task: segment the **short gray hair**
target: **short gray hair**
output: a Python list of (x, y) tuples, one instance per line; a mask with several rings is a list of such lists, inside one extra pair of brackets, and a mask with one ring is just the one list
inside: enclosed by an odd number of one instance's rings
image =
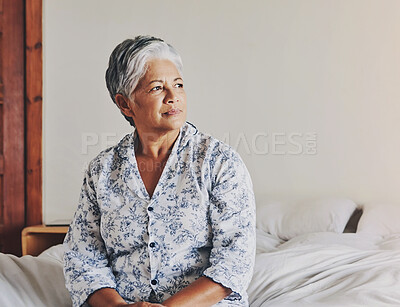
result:
[[(138, 36), (133, 39), (127, 39), (116, 46), (110, 56), (108, 66), (105, 77), (108, 90), (112, 99), (116, 104), (115, 95), (120, 94), (127, 98), (130, 98), (138, 84), (139, 80), (144, 76), (147, 70), (146, 63), (150, 60), (155, 58), (162, 59), (167, 59), (174, 63), (181, 76), (183, 76), (183, 66), (181, 58), (177, 51), (170, 45), (164, 42), (162, 39), (150, 36)], [(132, 118), (123, 114), (132, 126), (135, 126)]]

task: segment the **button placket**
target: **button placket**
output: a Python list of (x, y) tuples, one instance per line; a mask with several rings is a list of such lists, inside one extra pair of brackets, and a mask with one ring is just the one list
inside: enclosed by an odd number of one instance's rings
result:
[(159, 265), (157, 260), (156, 249), (153, 248), (157, 245), (156, 244), (153, 239), (153, 232), (151, 228), (152, 222), (152, 218), (154, 211), (154, 207), (153, 207), (151, 202), (150, 202), (147, 208), (148, 218), (148, 239), (150, 243), (148, 243), (149, 248), (148, 251), (149, 255), (150, 271), (151, 279), (150, 284), (155, 287), (158, 283), (158, 282), (156, 278), (157, 274), (158, 266)]

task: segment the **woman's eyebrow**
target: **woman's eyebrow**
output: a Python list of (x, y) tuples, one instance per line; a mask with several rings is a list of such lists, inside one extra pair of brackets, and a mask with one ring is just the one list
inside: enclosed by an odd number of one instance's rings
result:
[(157, 83), (158, 82), (163, 83), (163, 81), (161, 80), (154, 80), (148, 83), (148, 85), (149, 85), (153, 83)]
[[(157, 82), (161, 83), (165, 82), (162, 80), (153, 80), (149, 82), (148, 85), (152, 84), (153, 83), (157, 83)], [(184, 81), (183, 80), (181, 77), (178, 77), (173, 80), (174, 82), (178, 80)]]

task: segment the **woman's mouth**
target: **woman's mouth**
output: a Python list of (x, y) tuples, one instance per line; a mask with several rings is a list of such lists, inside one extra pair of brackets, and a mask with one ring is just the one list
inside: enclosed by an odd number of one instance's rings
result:
[(167, 112), (163, 113), (165, 115), (176, 115), (181, 113), (182, 111), (178, 109), (172, 109)]

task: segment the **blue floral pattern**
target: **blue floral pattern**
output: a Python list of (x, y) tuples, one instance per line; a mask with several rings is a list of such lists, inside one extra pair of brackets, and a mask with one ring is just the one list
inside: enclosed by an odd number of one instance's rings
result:
[(84, 305), (89, 295), (99, 289), (107, 287), (116, 289), (127, 302), (147, 301), (162, 302), (201, 276), (206, 276), (233, 290), (232, 294), (214, 306), (249, 306), (246, 290), (252, 277), (255, 253), (255, 203), (250, 176), (241, 158), (232, 148), (208, 135), (199, 132), (193, 125), (186, 123), (181, 129), (152, 197), (147, 192), (139, 174), (133, 147), (138, 137), (135, 132), (124, 137), (119, 144), (102, 152), (90, 163), (84, 179), (78, 207), (65, 240), (64, 272), (67, 287), (71, 295), (74, 307)]

